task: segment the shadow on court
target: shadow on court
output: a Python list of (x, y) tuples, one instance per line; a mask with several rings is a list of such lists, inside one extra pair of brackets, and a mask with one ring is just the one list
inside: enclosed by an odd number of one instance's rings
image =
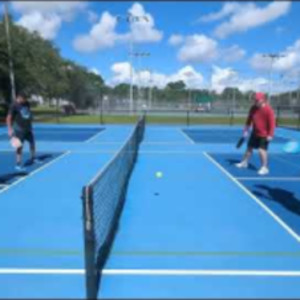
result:
[(253, 191), (254, 194), (259, 197), (263, 197), (269, 200), (274, 201), (280, 204), (288, 210), (294, 213), (295, 214), (300, 215), (300, 199), (296, 198), (293, 192), (291, 192), (281, 188), (270, 187), (265, 185), (255, 185), (255, 188), (261, 189)]
[(16, 178), (28, 175), (28, 173), (26, 172), (12, 172), (12, 173), (1, 175), (0, 176), (0, 184), (6, 184), (8, 183), (12, 180)]
[[(44, 163), (46, 160), (54, 158), (53, 157), (53, 155), (51, 154), (45, 154), (41, 155), (36, 155), (36, 157), (40, 163)], [(34, 163), (31, 159), (28, 159), (24, 164), (25, 168), (26, 167), (34, 165)]]
[(36, 156), (37, 160), (38, 158), (38, 163), (34, 162), (30, 159), (26, 159), (24, 163), (24, 167), (29, 168), (24, 171), (13, 171), (13, 167), (15, 163), (14, 158), (12, 158), (8, 164), (6, 166), (6, 173), (5, 171), (0, 173), (0, 184), (11, 184), (15, 179), (16, 181), (19, 177), (23, 177), (26, 176), (31, 172), (40, 166), (41, 166), (47, 162), (50, 161), (55, 158), (55, 155), (51, 154), (41, 154)]

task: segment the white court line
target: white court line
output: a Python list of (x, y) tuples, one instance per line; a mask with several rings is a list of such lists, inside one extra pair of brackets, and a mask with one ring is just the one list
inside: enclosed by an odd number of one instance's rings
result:
[(179, 131), (185, 138), (186, 139), (192, 144), (195, 144), (195, 140), (194, 142), (182, 129), (178, 129)]
[(57, 157), (56, 159), (52, 160), (39, 168), (30, 173), (26, 176), (25, 176), (14, 182), (10, 185), (9, 185), (3, 189), (0, 190), (0, 194), (4, 192), (18, 184), (28, 178), (31, 177), (42, 170), (54, 163), (60, 159), (71, 153), (71, 151), (67, 151), (67, 152)]
[(236, 184), (249, 196), (259, 205), (278, 223), (292, 236), (299, 242), (300, 242), (300, 236), (292, 229), (279, 217), (263, 203), (252, 193), (235, 178), (223, 167), (214, 159), (207, 153), (203, 152), (204, 155), (228, 177)]
[(186, 155), (188, 154), (203, 155), (203, 152), (201, 151), (153, 151), (141, 150), (140, 149), (139, 154), (159, 154), (163, 155), (163, 154), (167, 155), (176, 154), (174, 155), (178, 154), (182, 154)]
[(6, 184), (0, 184), (0, 188), (4, 188), (10, 185)]
[(102, 132), (105, 132), (105, 130), (101, 130), (101, 131), (94, 135), (90, 138), (84, 141), (84, 143), (89, 143), (95, 139), (100, 135), (104, 133)]
[(246, 181), (257, 181), (255, 180), (262, 181), (300, 181), (300, 177), (236, 177), (236, 179)]
[[(164, 155), (170, 155), (174, 154), (175, 155), (179, 154), (186, 155), (192, 154), (193, 155), (203, 155), (203, 152), (201, 151), (167, 151), (169, 150), (163, 151), (154, 151), (148, 150), (150, 151), (144, 150), (139, 150), (139, 155), (142, 154)], [(72, 154), (111, 154), (115, 153), (119, 151), (119, 147), (118, 149), (106, 150), (82, 150), (72, 150)]]
[[(259, 276), (282, 277), (300, 277), (300, 271), (288, 270), (279, 271), (277, 270), (216, 270), (186, 269), (105, 269), (101, 271), (103, 275), (135, 275), (158, 276)], [(46, 275), (85, 275), (85, 269), (27, 269), (5, 268), (0, 269), (0, 274), (5, 275), (35, 274)]]
[(184, 142), (143, 142), (143, 145), (186, 145), (186, 143)]

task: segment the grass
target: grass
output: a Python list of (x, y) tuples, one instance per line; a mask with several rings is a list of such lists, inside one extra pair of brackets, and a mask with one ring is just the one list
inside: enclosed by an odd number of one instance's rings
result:
[[(190, 116), (188, 120), (186, 115), (178, 116), (164, 115), (166, 116), (148, 115), (145, 121), (149, 124), (169, 124), (188, 125), (213, 124), (236, 125), (243, 125), (245, 122), (245, 117), (235, 117), (231, 120), (229, 116)], [(56, 110), (48, 107), (40, 107), (36, 110), (34, 110), (35, 117), (36, 122), (50, 123), (71, 124), (101, 124), (101, 120), (99, 115), (85, 115), (65, 116), (57, 118), (53, 113)], [(138, 119), (138, 115), (103, 115), (102, 120), (103, 124), (131, 124), (136, 123)], [(289, 118), (280, 118), (279, 123), (279, 127), (298, 127), (298, 120)], [(3, 123), (5, 121), (1, 116), (1, 111), (0, 113), (0, 123)]]
[[(146, 121), (151, 124), (188, 124), (189, 121), (191, 125), (194, 124), (230, 124), (230, 119), (228, 116), (222, 117), (190, 117), (189, 119), (185, 116), (147, 116)], [(79, 124), (100, 124), (101, 122), (100, 116), (94, 115), (75, 115), (77, 116), (59, 117), (59, 123), (64, 124), (68, 124), (72, 123)], [(137, 122), (139, 116), (121, 115), (104, 115), (101, 121), (105, 124), (131, 124)], [(44, 122), (48, 123), (55, 123), (57, 122), (56, 118), (50, 118)], [(243, 118), (237, 119), (234, 121), (237, 122), (244, 123), (245, 119)]]
[(38, 107), (33, 107), (32, 110), (33, 114), (54, 114), (56, 113), (56, 109), (55, 107), (43, 106), (36, 106)]

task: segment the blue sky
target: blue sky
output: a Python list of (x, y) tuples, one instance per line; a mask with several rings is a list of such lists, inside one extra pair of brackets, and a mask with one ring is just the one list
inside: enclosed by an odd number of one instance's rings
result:
[[(151, 56), (139, 59), (133, 58), (134, 80), (146, 85), (154, 84), (162, 87), (170, 81), (183, 80), (191, 87), (209, 87), (220, 91), (227, 86), (237, 86), (244, 90), (252, 88), (266, 90), (270, 88), (270, 71), (272, 66), (273, 92), (299, 86), (300, 80), (300, 17), (300, 3), (284, 1), (248, 2), (185, 2), (95, 2), (91, 1), (63, 2), (21, 2), (13, 1), (9, 6), (15, 22), (31, 30), (36, 30), (45, 38), (51, 40), (60, 50), (63, 57), (70, 59), (101, 75), (107, 83), (113, 85), (123, 82), (129, 82), (130, 77), (129, 50), (130, 41), (133, 41), (134, 52), (149, 52)], [(139, 20), (128, 22), (124, 19), (117, 21), (117, 15), (128, 16), (128, 12), (133, 16), (140, 16)], [(267, 53), (279, 53), (284, 56), (273, 60), (262, 55)]]

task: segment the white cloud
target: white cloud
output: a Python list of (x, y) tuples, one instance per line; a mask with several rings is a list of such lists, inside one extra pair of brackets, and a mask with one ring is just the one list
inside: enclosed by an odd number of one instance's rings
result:
[(246, 55), (246, 51), (237, 45), (233, 45), (227, 48), (220, 48), (217, 41), (208, 37), (204, 35), (195, 34), (188, 36), (176, 35), (172, 35), (169, 39), (169, 44), (174, 46), (181, 45), (178, 51), (177, 58), (181, 61), (189, 63), (211, 62), (218, 60), (222, 60), (227, 63), (234, 62), (241, 60)]
[(113, 73), (113, 77), (107, 81), (108, 84), (114, 86), (123, 83), (129, 83), (130, 81), (130, 76), (131, 72), (130, 63), (128, 62), (118, 62), (120, 63), (116, 63), (111, 66), (111, 70)]
[(238, 7), (231, 17), (229, 21), (223, 23), (216, 28), (214, 34), (219, 38), (225, 38), (230, 35), (234, 33), (241, 32), (245, 32), (250, 29), (263, 25), (267, 23), (275, 20), (282, 16), (286, 15), (289, 11), (291, 6), (291, 2), (280, 2), (274, 1), (262, 8), (252, 3), (243, 4)]
[(98, 69), (96, 68), (92, 68), (88, 71), (91, 73), (95, 74), (96, 75), (100, 75), (100, 73)]
[[(140, 3), (135, 3), (129, 10), (129, 16), (131, 16), (130, 31), (126, 33), (120, 34), (116, 32), (117, 21), (117, 17), (112, 15), (107, 11), (103, 13), (98, 23), (93, 25), (89, 33), (77, 36), (73, 41), (73, 45), (76, 50), (83, 52), (91, 52), (115, 46), (116, 43), (126, 43), (131, 39), (136, 43), (158, 42), (162, 39), (163, 33), (155, 28), (154, 19), (149, 13), (145, 12), (144, 8)], [(93, 21), (97, 16), (91, 15)], [(139, 21), (136, 21), (136, 16), (139, 17)]]
[(226, 87), (231, 87), (233, 86), (235, 81), (236, 81), (236, 73), (234, 72), (229, 68), (227, 68), (223, 69), (216, 66), (213, 66), (213, 71), (211, 77), (211, 89), (215, 90), (217, 93), (221, 93)]
[(218, 93), (222, 93), (225, 88), (229, 87), (233, 88), (234, 87), (238, 88), (241, 92), (252, 91), (260, 91), (267, 92), (269, 87), (268, 83), (269, 83), (268, 79), (261, 77), (245, 78), (241, 77), (237, 71), (234, 71), (230, 68), (221, 68), (217, 66), (213, 66), (213, 70), (211, 78), (211, 89), (216, 91)]
[(186, 86), (189, 88), (199, 88), (203, 87), (204, 79), (201, 73), (197, 72), (192, 66), (188, 65), (187, 65), (174, 74), (169, 77), (169, 81), (172, 82), (181, 80), (185, 82)]
[(85, 3), (76, 1), (72, 2), (59, 2), (55, 1), (41, 2), (35, 2), (31, 1), (25, 2), (13, 1), (12, 6), (13, 10), (21, 14), (20, 19), (16, 23), (26, 28), (31, 32), (35, 31), (39, 33), (43, 38), (48, 39), (54, 39), (56, 36), (63, 22), (68, 22), (72, 21), (76, 14), (88, 5)]
[(224, 61), (227, 62), (235, 62), (240, 60), (246, 55), (246, 51), (238, 46), (239, 45), (233, 45), (232, 47), (226, 48), (221, 51), (222, 52), (221, 56)]
[(30, 31), (32, 32), (37, 31), (43, 38), (48, 39), (50, 40), (55, 38), (57, 33), (61, 26), (62, 21), (60, 17), (58, 15), (54, 14), (45, 16), (43, 15), (39, 12), (33, 12), (31, 13), (25, 14), (21, 19), (17, 21), (17, 24), (22, 26), (26, 28)]
[(99, 18), (97, 14), (94, 12), (90, 10), (87, 12), (88, 16), (88, 21), (91, 23), (95, 23), (97, 22)]
[(114, 46), (118, 37), (115, 32), (115, 28), (117, 24), (116, 17), (112, 16), (109, 12), (104, 12), (101, 17), (99, 22), (93, 26), (89, 34), (79, 36), (73, 41), (73, 45), (76, 50), (83, 52), (92, 52), (98, 50), (98, 49), (109, 48)]
[(232, 14), (237, 11), (240, 7), (240, 4), (236, 2), (226, 2), (220, 11), (216, 13), (212, 13), (204, 16), (199, 19), (199, 21), (204, 22), (209, 22), (216, 21), (228, 16), (228, 15)]
[[(144, 70), (138, 74), (135, 69), (133, 72), (133, 83), (143, 86), (155, 86), (163, 89), (168, 83), (182, 80), (186, 84), (187, 88), (195, 88), (199, 89), (208, 88), (214, 90), (218, 93), (222, 93), (225, 88), (230, 87), (237, 87), (241, 92), (252, 91), (259, 91), (268, 92), (269, 86), (269, 80), (261, 76), (258, 76), (250, 78), (244, 78), (236, 71), (230, 68), (221, 68), (215, 65), (213, 66), (211, 76), (210, 78), (204, 78), (203, 75), (190, 65), (187, 65), (172, 74), (165, 74), (160, 72)], [(121, 62), (120, 63), (116, 63), (111, 66), (112, 77), (105, 81), (107, 85), (114, 86), (123, 83), (130, 84), (130, 62)]]
[[(203, 87), (204, 81), (202, 74), (198, 72), (191, 66), (187, 65), (173, 74), (169, 75), (154, 71), (144, 70), (138, 73), (137, 71), (133, 69), (133, 84), (139, 84), (142, 86), (156, 86), (160, 88), (164, 88), (169, 82), (173, 82), (181, 80), (184, 81), (187, 87), (192, 87), (199, 88)], [(113, 74), (111, 78), (106, 81), (106, 83), (112, 86), (122, 83), (130, 83), (130, 62), (120, 62), (112, 65), (111, 70)]]
[[(300, 38), (293, 45), (288, 47), (281, 53), (284, 56), (273, 60), (273, 64), (272, 69), (273, 71), (278, 73), (291, 72), (295, 68), (300, 67)], [(272, 59), (268, 57), (264, 57), (262, 53), (257, 53), (253, 55), (250, 61), (252, 68), (258, 71), (269, 71), (271, 68)]]
[(135, 16), (141, 17), (138, 22), (131, 22), (131, 35), (132, 39), (136, 42), (157, 42), (161, 40), (163, 36), (163, 33), (155, 28), (155, 23), (153, 18), (151, 14), (147, 13), (144, 8), (140, 3), (134, 3), (132, 7), (129, 9), (129, 13)]
[(171, 35), (168, 41), (170, 45), (175, 46), (177, 46), (181, 44), (182, 42), (183, 44), (184, 38), (182, 35), (174, 34), (172, 35)]
[(217, 48), (219, 44), (215, 40), (211, 39), (204, 35), (195, 35), (190, 36), (186, 37), (184, 45), (180, 48), (178, 54), (178, 58), (180, 61), (197, 63), (202, 62), (207, 62), (216, 59), (218, 52)]

